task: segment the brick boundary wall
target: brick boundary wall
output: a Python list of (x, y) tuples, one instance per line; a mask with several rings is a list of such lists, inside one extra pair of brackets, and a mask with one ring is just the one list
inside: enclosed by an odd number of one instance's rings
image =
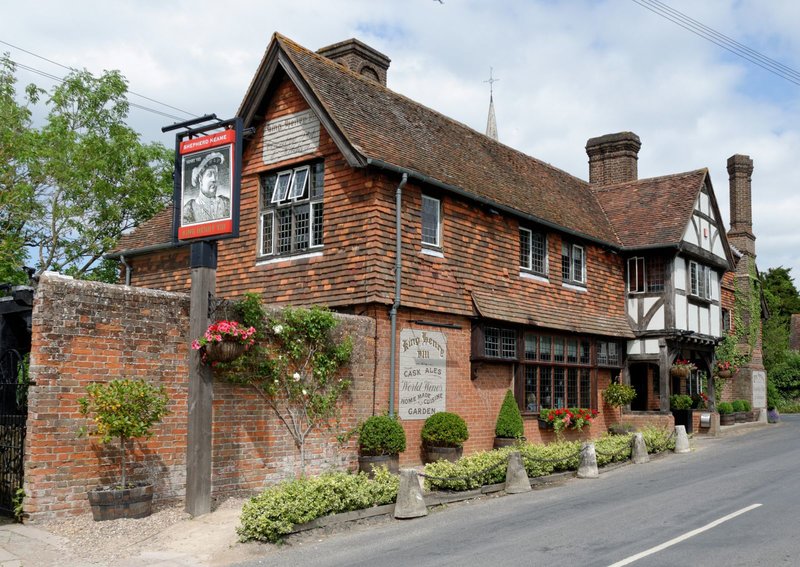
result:
[[(185, 496), (189, 336), (188, 331), (189, 298), (182, 294), (75, 280), (56, 274), (43, 274), (37, 289), (33, 313), (31, 377), (35, 384), (30, 390), (25, 451), (25, 509), (32, 522), (89, 513), (87, 490), (117, 480), (119, 449), (112, 444), (100, 445), (92, 438), (78, 437), (78, 429), (87, 422), (79, 412), (77, 399), (85, 395), (87, 384), (119, 378), (142, 378), (168, 387), (170, 413), (156, 428), (152, 439), (134, 442), (129, 461), (134, 461), (132, 480), (149, 480), (155, 484), (155, 501), (179, 500)], [(213, 410), (212, 498), (238, 493), (250, 493), (294, 475), (299, 468), (299, 454), (287, 431), (252, 389), (215, 380)], [(336, 427), (307, 441), (307, 472), (314, 474), (329, 468), (356, 468), (355, 440), (342, 447), (336, 441), (336, 433), (350, 429), (372, 412), (375, 365), (375, 323), (370, 318), (339, 315), (343, 330), (354, 338), (354, 351), (349, 371), (354, 383), (345, 399), (341, 420)]]

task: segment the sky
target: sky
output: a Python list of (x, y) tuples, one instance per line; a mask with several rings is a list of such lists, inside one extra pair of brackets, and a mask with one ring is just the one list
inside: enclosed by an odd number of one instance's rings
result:
[[(491, 70), (499, 141), (587, 180), (588, 162), (584, 147), (588, 138), (628, 130), (640, 136), (639, 178), (652, 177), (707, 167), (725, 223), (729, 217), (727, 158), (736, 153), (753, 158), (753, 219), (759, 270), (789, 266), (796, 281), (800, 276), (800, 199), (796, 169), (800, 154), (800, 71), (788, 81), (654, 13), (658, 0), (388, 0), (156, 1), (1, 1), (0, 51), (9, 52), (13, 60), (48, 74), (62, 76), (68, 71), (57, 64), (93, 71), (117, 69), (129, 80), (130, 102), (171, 116), (132, 107), (128, 122), (146, 140), (174, 146), (174, 134), (161, 134), (161, 126), (212, 112), (225, 119), (235, 115), (272, 35), (276, 31), (312, 50), (355, 36), (391, 58), (387, 87), (482, 132), (486, 129)], [(800, 2), (793, 0), (665, 0), (659, 5), (676, 10), (752, 50), (753, 57), (767, 57), (793, 70), (800, 70)], [(19, 70), (19, 81), (48, 88), (53, 81), (31, 71)]]

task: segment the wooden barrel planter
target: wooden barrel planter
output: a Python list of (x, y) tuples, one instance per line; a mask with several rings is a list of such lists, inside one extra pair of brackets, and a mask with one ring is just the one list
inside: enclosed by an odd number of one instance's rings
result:
[(94, 520), (99, 521), (112, 520), (122, 518), (143, 518), (151, 515), (152, 511), (153, 489), (153, 484), (144, 484), (132, 488), (122, 489), (111, 489), (99, 488), (89, 491), (88, 496)]
[(720, 424), (721, 426), (725, 426), (734, 425), (735, 421), (735, 417), (733, 413), (729, 413), (727, 414), (720, 414)]
[(446, 460), (452, 462), (456, 462), (463, 455), (463, 447), (438, 447), (431, 446), (427, 447), (423, 447), (423, 462), (426, 464), (435, 462), (439, 460)]
[(524, 443), (527, 439), (525, 437), (519, 438), (495, 437), (493, 447), (496, 449), (505, 447), (514, 446), (520, 443)]
[(748, 412), (743, 412), (739, 411), (741, 412), (735, 412), (733, 413), (735, 421), (735, 423), (743, 423), (747, 422), (747, 418)]
[(399, 455), (394, 454), (392, 455), (360, 455), (358, 460), (359, 464), (359, 471), (367, 473), (371, 479), (374, 475), (373, 469), (385, 466), (392, 474), (399, 474)]

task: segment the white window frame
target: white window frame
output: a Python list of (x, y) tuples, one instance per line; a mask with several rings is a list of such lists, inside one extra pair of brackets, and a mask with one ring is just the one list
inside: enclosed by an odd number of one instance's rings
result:
[[(647, 286), (647, 275), (645, 258), (641, 257), (633, 257), (628, 259), (628, 289), (629, 293), (645, 293)], [(640, 280), (638, 271), (641, 265), (642, 271), (642, 275), (641, 279), (642, 285), (642, 289), (639, 289), (638, 283)]]
[(710, 300), (712, 295), (711, 292), (711, 271), (709, 267), (692, 260), (689, 261), (689, 286), (691, 295), (706, 300)]
[[(324, 239), (321, 235), (319, 239), (315, 238), (314, 227), (315, 214), (319, 211), (324, 210), (323, 199), (324, 191), (316, 196), (312, 195), (313, 191), (311, 165), (304, 165), (291, 169), (267, 174), (266, 177), (275, 175), (275, 185), (272, 195), (268, 204), (264, 204), (264, 197), (260, 195), (259, 201), (258, 240), (258, 256), (289, 257), (303, 253), (307, 250), (322, 248)], [(296, 235), (292, 226), (292, 252), (277, 252), (278, 226), (279, 218), (277, 212), (290, 207), (292, 218), (295, 213), (294, 206), (304, 206), (308, 204), (309, 209), (308, 215), (308, 245), (304, 248), (295, 250)], [(272, 230), (268, 241), (263, 234), (267, 217), (271, 219)], [(279, 181), (286, 179), (284, 189), (278, 192)], [(262, 181), (259, 191), (266, 191)]]
[[(562, 242), (562, 280), (566, 283), (585, 285), (586, 281), (586, 257), (585, 248), (581, 245)], [(568, 254), (569, 268), (567, 278), (564, 278), (563, 267), (563, 259), (565, 250)], [(580, 277), (576, 277), (576, 256), (580, 253)]]
[[(538, 275), (546, 275), (548, 270), (547, 239), (546, 234), (539, 232), (535, 232), (530, 229), (519, 227), (520, 237), (520, 249), (521, 269), (525, 270)], [(541, 247), (542, 265), (541, 270), (535, 269), (533, 265), (534, 249), (534, 235), (541, 239)], [(523, 250), (523, 233), (527, 235), (528, 243), (527, 251)]]
[[(421, 233), (423, 245), (439, 248), (441, 247), (441, 215), (441, 200), (424, 194), (422, 195), (421, 220)], [(436, 204), (435, 233), (435, 241), (431, 241), (426, 237), (425, 214), (425, 202), (431, 202)]]

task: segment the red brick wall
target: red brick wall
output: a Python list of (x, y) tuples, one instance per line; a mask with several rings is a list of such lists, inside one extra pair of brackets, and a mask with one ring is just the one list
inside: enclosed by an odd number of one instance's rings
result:
[[(111, 445), (99, 446), (94, 439), (77, 437), (77, 431), (87, 420), (79, 414), (77, 399), (85, 395), (88, 383), (123, 378), (142, 378), (168, 387), (170, 415), (157, 425), (151, 440), (136, 441), (131, 457), (134, 480), (151, 480), (156, 486), (156, 500), (180, 499), (185, 493), (188, 371), (188, 297), (179, 294), (78, 281), (59, 276), (44, 275), (37, 289), (33, 318), (31, 376), (37, 385), (30, 390), (25, 456), (25, 506), (32, 519), (86, 513), (89, 509), (86, 492), (97, 485), (118, 481), (118, 449)], [(212, 492), (213, 496), (256, 490), (294, 475), (299, 469), (299, 454), (285, 429), (254, 391), (216, 379), (214, 385), (213, 416)], [(335, 441), (336, 433), (352, 428), (371, 411), (375, 362), (374, 324), (369, 318), (339, 315), (344, 330), (354, 338), (354, 352), (348, 372), (354, 383), (346, 397), (339, 427), (317, 434), (307, 442), (307, 471), (313, 474), (327, 468), (353, 468), (356, 459), (355, 440), (340, 448)]]

